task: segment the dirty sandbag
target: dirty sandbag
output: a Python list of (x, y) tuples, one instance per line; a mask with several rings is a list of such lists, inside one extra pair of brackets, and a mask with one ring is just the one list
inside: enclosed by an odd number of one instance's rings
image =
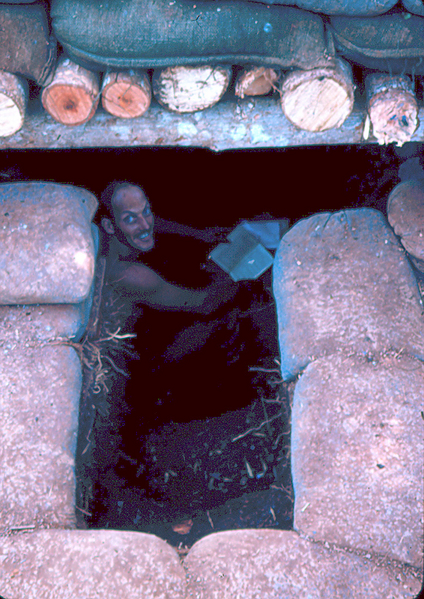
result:
[(56, 60), (57, 50), (57, 43), (50, 34), (46, 12), (41, 5), (8, 5), (0, 4), (0, 69), (11, 73), (18, 74), (35, 81), (39, 85), (47, 85), (51, 80)]
[(52, 0), (51, 7), (52, 24), (55, 35), (73, 61), (93, 69), (104, 70), (106, 66), (117, 68), (149, 68), (188, 65), (247, 64), (274, 66), (285, 68), (295, 67), (307, 69), (328, 65), (332, 57), (331, 52), (328, 48), (323, 22), (320, 16), (295, 8), (282, 6), (269, 6), (238, 0), (224, 0), (218, 3), (214, 0), (205, 0), (198, 4), (180, 0), (125, 0), (110, 0), (100, 3), (96, 0)]
[(374, 17), (330, 17), (329, 31), (333, 39), (336, 50), (344, 57), (362, 66), (393, 74), (401, 74), (424, 75), (424, 18), (403, 12)]

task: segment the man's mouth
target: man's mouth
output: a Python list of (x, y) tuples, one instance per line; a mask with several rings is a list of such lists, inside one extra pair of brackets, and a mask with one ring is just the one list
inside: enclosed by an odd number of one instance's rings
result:
[(151, 230), (147, 231), (145, 231), (136, 236), (135, 235), (135, 239), (140, 241), (144, 241), (150, 237), (151, 235)]

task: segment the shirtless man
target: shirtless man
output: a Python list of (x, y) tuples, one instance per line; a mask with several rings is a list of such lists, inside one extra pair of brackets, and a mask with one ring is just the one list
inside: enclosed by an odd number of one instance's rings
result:
[[(209, 314), (234, 297), (238, 288), (228, 277), (201, 290), (183, 288), (169, 283), (149, 267), (138, 261), (141, 255), (153, 248), (155, 220), (148, 200), (142, 188), (127, 182), (114, 182), (108, 186), (102, 195), (102, 203), (111, 218), (103, 217), (100, 223), (108, 236), (107, 261), (107, 277), (110, 283), (133, 301), (159, 309), (188, 311), (205, 315)], [(177, 232), (194, 235), (205, 240), (209, 240), (208, 231), (197, 231), (189, 227), (172, 224), (157, 217), (155, 226), (164, 232)]]

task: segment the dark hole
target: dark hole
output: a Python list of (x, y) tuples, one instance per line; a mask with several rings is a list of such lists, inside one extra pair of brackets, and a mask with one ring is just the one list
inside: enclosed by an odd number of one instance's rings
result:
[[(244, 283), (236, 302), (203, 320), (193, 315), (162, 312), (146, 308), (134, 326), (137, 337), (134, 346), (139, 360), (117, 355), (115, 364), (130, 372), (130, 379), (118, 378), (109, 395), (110, 407), (97, 434), (102, 447), (90, 479), (86, 482), (86, 503), (77, 503), (82, 525), (148, 531), (159, 535), (173, 543), (190, 545), (204, 534), (223, 529), (269, 527), (288, 529), (292, 528), (292, 507), (289, 444), (290, 397), (294, 384), (278, 384), (278, 335), (271, 289), (271, 272), (267, 272), (256, 281)], [(18, 169), (21, 178), (57, 181), (85, 187), (98, 196), (111, 179), (127, 179), (143, 185), (155, 213), (166, 219), (196, 227), (233, 227), (244, 219), (290, 218), (291, 224), (313, 213), (369, 206), (385, 212), (386, 196), (398, 181), (398, 168), (413, 144), (399, 152), (392, 147), (362, 146), (331, 146), (214, 153), (200, 149), (103, 149), (52, 151), (7, 151), (5, 163)], [(168, 280), (187, 286), (202, 286), (208, 283), (208, 274), (200, 268), (212, 247), (177, 235), (164, 235), (145, 259)], [(174, 340), (189, 330), (188, 337), (204, 334), (204, 342), (194, 351)], [(194, 327), (201, 321), (201, 332)], [(247, 315), (252, 304), (257, 308)]]
[(63, 108), (67, 111), (74, 111), (77, 109), (77, 105), (73, 100), (69, 99), (67, 99), (64, 104)]

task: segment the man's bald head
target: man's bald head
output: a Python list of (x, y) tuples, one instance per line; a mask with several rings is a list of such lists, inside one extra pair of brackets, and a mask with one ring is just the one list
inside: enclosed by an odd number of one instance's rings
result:
[(115, 180), (108, 185), (102, 193), (100, 199), (100, 204), (99, 211), (101, 215), (113, 221), (114, 220), (113, 203), (113, 198), (118, 192), (120, 190), (131, 187), (137, 187), (142, 189), (139, 185), (125, 180)]
[(104, 230), (110, 235), (115, 235), (118, 241), (130, 248), (131, 250), (148, 251), (153, 247), (154, 243), (153, 231), (154, 219), (149, 202), (142, 188), (126, 181), (115, 181), (106, 188), (101, 197), (103, 212), (108, 214), (101, 221)]

